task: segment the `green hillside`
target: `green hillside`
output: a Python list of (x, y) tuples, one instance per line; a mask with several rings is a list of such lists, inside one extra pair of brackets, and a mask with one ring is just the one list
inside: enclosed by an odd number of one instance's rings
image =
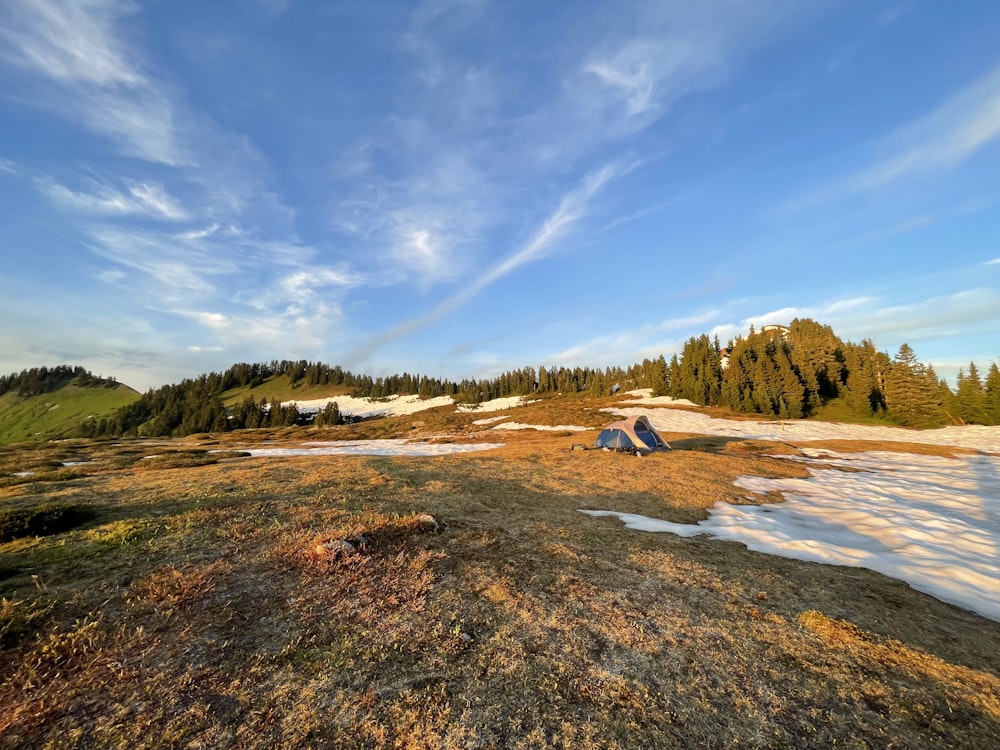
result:
[(0, 396), (0, 444), (34, 441), (73, 435), (78, 427), (89, 417), (104, 417), (139, 398), (139, 393), (124, 385), (108, 386), (82, 386), (72, 381), (51, 392), (22, 397), (17, 391), (10, 391)]
[(235, 406), (248, 397), (252, 397), (258, 402), (265, 399), (269, 402), (275, 401), (308, 400), (350, 394), (354, 387), (329, 384), (309, 384), (299, 379), (294, 384), (288, 374), (280, 374), (267, 378), (257, 386), (238, 386), (225, 391), (221, 397), (225, 406)]

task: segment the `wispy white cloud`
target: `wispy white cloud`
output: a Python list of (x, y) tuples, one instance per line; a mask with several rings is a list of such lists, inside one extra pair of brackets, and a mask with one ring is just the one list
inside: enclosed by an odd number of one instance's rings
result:
[[(316, 249), (302, 243), (294, 229), (295, 216), (273, 189), (269, 164), (249, 138), (223, 129), (187, 105), (177, 89), (164, 82), (130, 33), (130, 21), (143, 21), (134, 3), (114, 0), (17, 1), (0, 21), (0, 41), (6, 43), (0, 61), (24, 74), (24, 101), (110, 140), (118, 152), (148, 163), (129, 165), (131, 174), (154, 173), (157, 178), (135, 179), (108, 176), (109, 166), (90, 167), (96, 175), (80, 189), (49, 178), (37, 180), (35, 186), (61, 208), (84, 215), (79, 227), (98, 267), (89, 269), (90, 276), (117, 288), (117, 293), (145, 309), (193, 320), (227, 340), (250, 344), (256, 331), (272, 345), (281, 341), (280, 328), (291, 330), (288, 341), (315, 343), (315, 334), (305, 334), (303, 329), (326, 330), (327, 322), (339, 319), (339, 296), (358, 280), (345, 267), (313, 263)], [(194, 227), (182, 232), (145, 223), (138, 229), (136, 219), (195, 222)], [(219, 318), (192, 319), (186, 311), (205, 309), (210, 301), (220, 306)]]
[(645, 116), (651, 119), (659, 116), (682, 96), (692, 91), (717, 85), (724, 75), (726, 67), (722, 49), (705, 38), (689, 39), (678, 36), (665, 38), (640, 38), (630, 40), (613, 52), (596, 54), (583, 65), (583, 71), (594, 76), (624, 103), (627, 116)]
[(159, 90), (151, 86), (127, 92), (117, 89), (97, 91), (85, 96), (69, 98), (64, 106), (69, 117), (76, 117), (91, 130), (112, 139), (123, 154), (156, 163), (177, 166), (190, 163), (193, 158), (182, 145), (176, 126), (175, 104)]
[(176, 235), (176, 238), (185, 241), (195, 241), (205, 239), (217, 233), (222, 227), (219, 223), (214, 223), (200, 230), (193, 230)]
[(679, 200), (681, 196), (674, 196), (669, 199), (656, 204), (647, 208), (639, 210), (623, 216), (618, 217), (606, 224), (600, 231), (606, 232), (623, 225), (661, 212), (673, 205)]
[(629, 168), (613, 162), (586, 175), (582, 181), (562, 198), (558, 207), (543, 223), (530, 240), (514, 253), (467, 282), (459, 292), (447, 299), (424, 315), (416, 317), (366, 342), (348, 355), (349, 360), (364, 361), (379, 347), (428, 326), (471, 301), (485, 289), (522, 266), (545, 258), (556, 243), (572, 229), (585, 215), (591, 200), (607, 183), (627, 172)]
[(127, 230), (110, 227), (94, 227), (92, 231), (91, 251), (117, 265), (113, 268), (122, 275), (104, 276), (105, 280), (114, 280), (129, 287), (132, 292), (140, 289), (147, 305), (175, 305), (185, 300), (213, 295), (217, 289), (210, 279), (214, 275), (230, 274), (236, 270), (236, 263), (196, 251), (181, 243), (165, 243), (159, 235), (133, 230)]
[(80, 212), (116, 215), (138, 215), (152, 218), (179, 221), (187, 218), (187, 213), (160, 183), (128, 181), (124, 191), (93, 180), (90, 192), (77, 192), (48, 177), (36, 180), (36, 187), (61, 207)]
[(666, 319), (654, 324), (633, 326), (590, 338), (546, 357), (544, 361), (559, 365), (570, 365), (586, 362), (599, 366), (617, 364), (645, 358), (656, 358), (662, 354), (669, 355), (680, 350), (684, 340), (695, 331), (704, 332), (725, 313), (721, 310), (709, 309), (696, 314)]
[(91, 251), (115, 265), (100, 272), (104, 280), (140, 289), (146, 305), (166, 311), (185, 311), (208, 298), (264, 314), (284, 314), (317, 305), (333, 292), (340, 293), (362, 284), (365, 278), (345, 265), (313, 264), (314, 249), (301, 244), (264, 240), (215, 225), (175, 236), (150, 229), (102, 225), (88, 227)]
[(339, 299), (349, 290), (359, 285), (363, 278), (345, 266), (335, 267), (311, 266), (301, 268), (281, 278), (272, 286), (257, 290), (254, 296), (245, 300), (247, 305), (258, 310), (264, 315), (272, 314), (300, 321), (322, 319), (328, 323), (331, 317), (340, 317)]
[(845, 340), (873, 339), (877, 347), (890, 347), (890, 355), (904, 340), (912, 343), (996, 333), (995, 321), (1000, 319), (1000, 299), (992, 288), (978, 287), (941, 295), (921, 296), (918, 291), (906, 301), (879, 295), (856, 296), (830, 300), (817, 304), (781, 307), (747, 314), (746, 310), (759, 307), (760, 302), (751, 298), (730, 300), (724, 307), (706, 310), (695, 315), (672, 318), (655, 325), (639, 326), (632, 325), (608, 331), (546, 357), (545, 361), (555, 364), (572, 364), (581, 362), (611, 364), (680, 353), (687, 339), (705, 333), (720, 340), (722, 344), (770, 324), (788, 325), (795, 319), (809, 318), (830, 326)]
[(317, 350), (328, 343), (331, 330), (342, 320), (343, 313), (338, 306), (322, 300), (314, 300), (314, 304), (304, 307), (282, 311), (255, 313), (251, 310), (219, 312), (208, 310), (177, 310), (178, 314), (193, 321), (222, 343), (217, 345), (222, 351), (239, 350), (249, 348), (253, 351), (269, 351), (291, 357), (301, 357), (305, 353)]
[(452, 265), (450, 255), (441, 235), (436, 229), (414, 225), (399, 229), (393, 245), (393, 256), (402, 268), (415, 272), (427, 283), (455, 278), (456, 270)]
[(17, 174), (18, 170), (16, 164), (12, 161), (4, 159), (0, 159), (0, 172), (3, 172), (11, 174)]
[(870, 167), (812, 191), (787, 203), (783, 208), (793, 211), (865, 191), (875, 190), (911, 177), (952, 169), (965, 162), (981, 149), (1000, 137), (1000, 66), (997, 66), (946, 100), (931, 112), (901, 128), (883, 140), (881, 150), (889, 155), (877, 161)]
[[(436, 284), (464, 279), (477, 268), (490, 267), (483, 240), (500, 227), (518, 232), (517, 224), (536, 212), (512, 216), (509, 208), (529, 192), (555, 194), (597, 158), (607, 161), (607, 147), (619, 148), (663, 116), (684, 96), (724, 85), (729, 68), (749, 50), (770, 36), (797, 7), (791, 0), (767, 0), (763, 3), (739, 2), (705, 8), (696, 5), (662, 4), (606, 8), (581, 24), (569, 45), (538, 53), (540, 59), (526, 68), (523, 52), (511, 53), (489, 65), (471, 56), (466, 24), (488, 12), (487, 4), (456, 2), (418, 3), (400, 43), (413, 58), (411, 100), (343, 149), (330, 171), (345, 188), (332, 199), (331, 225), (369, 248), (369, 257), (381, 267), (370, 274), (387, 284), (405, 282), (427, 289)], [(646, 215), (641, 212), (618, 220), (619, 224)]]
[(797, 17), (816, 11), (822, 4), (812, 4), (809, 8), (789, 0), (763, 0), (759, 2), (736, 1), (719, 3), (628, 3), (607, 7), (608, 17), (596, 19), (577, 67), (566, 72), (562, 91), (533, 118), (539, 127), (534, 131), (539, 143), (545, 144), (538, 155), (553, 161), (576, 158), (602, 144), (618, 142), (637, 136), (665, 117), (687, 96), (720, 89), (731, 81), (731, 74), (750, 53), (794, 23)]
[(117, 287), (117, 295), (157, 314), (165, 314), (194, 325), (194, 337), (209, 335), (216, 340), (200, 344), (202, 353), (212, 351), (244, 352), (265, 351), (281, 356), (300, 357), (329, 342), (344, 318), (341, 306), (342, 297), (365, 280), (345, 264), (318, 264), (310, 262), (316, 250), (300, 244), (259, 239), (252, 234), (217, 225), (172, 236), (160, 231), (99, 225), (89, 227), (90, 249), (95, 256), (112, 264), (96, 273), (100, 279)]
[(970, 157), (984, 145), (1000, 136), (1000, 65), (945, 102), (929, 114), (890, 137), (890, 144), (898, 144), (898, 153), (856, 178), (857, 189), (865, 189), (880, 186), (913, 173), (956, 166)]
[(848, 337), (855, 335), (897, 339), (903, 337), (910, 342), (959, 335), (969, 335), (976, 331), (987, 331), (995, 328), (995, 321), (1000, 320), (1000, 298), (995, 289), (979, 287), (908, 302), (875, 306), (865, 312), (863, 316), (843, 316), (836, 328), (839, 332), (842, 327)]
[(135, 11), (134, 3), (116, 0), (10, 0), (5, 6), (5, 22), (0, 28), (0, 34), (6, 41), (4, 56), (22, 66), (33, 69), (53, 79), (70, 84), (88, 83), (100, 86), (137, 86), (146, 84), (145, 77), (132, 60), (129, 52), (115, 35), (114, 28), (122, 16)]
[(279, 285), (289, 297), (300, 297), (310, 295), (317, 289), (335, 286), (347, 287), (356, 285), (361, 278), (344, 267), (337, 268), (323, 267), (313, 267), (297, 271), (282, 278)]
[(579, 185), (563, 198), (557, 210), (549, 216), (535, 235), (517, 252), (473, 281), (460, 296), (463, 301), (472, 298), (485, 288), (507, 274), (524, 265), (538, 260), (548, 253), (552, 245), (574, 226), (584, 215), (593, 196), (610, 181), (625, 174), (630, 169), (616, 162), (612, 162), (586, 175)]
[(4, 21), (0, 21), (0, 35), (6, 42), (5, 61), (52, 84), (34, 92), (39, 105), (110, 139), (127, 155), (165, 164), (178, 164), (187, 160), (174, 129), (174, 107), (157, 82), (143, 71), (138, 52), (129, 47), (120, 31), (123, 20), (137, 9), (133, 3), (114, 0), (67, 0), (59, 2), (48, 0), (17, 0), (5, 7)]
[(495, 176), (485, 174), (463, 147), (423, 146), (434, 135), (426, 133), (426, 124), (397, 122), (393, 126), (392, 139), (401, 138), (407, 145), (401, 148), (415, 160), (410, 175), (402, 179), (390, 179), (373, 172), (371, 165), (355, 164), (357, 182), (350, 182), (351, 196), (346, 200), (336, 202), (331, 221), (335, 228), (360, 240), (370, 248), (369, 261), (377, 267), (371, 273), (372, 282), (387, 285), (404, 282), (425, 288), (462, 277), (474, 265), (483, 234), (501, 215), (503, 199), (494, 183)]

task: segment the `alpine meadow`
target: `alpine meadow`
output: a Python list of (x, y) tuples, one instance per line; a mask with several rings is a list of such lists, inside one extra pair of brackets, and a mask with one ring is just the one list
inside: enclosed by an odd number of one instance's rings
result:
[[(131, 396), (115, 407), (93, 396), (124, 388), (78, 367), (33, 368), (1, 379), (4, 435), (22, 434), (25, 415), (59, 412), (76, 416), (41, 429), (0, 451), (1, 737), (9, 747), (806, 747), (989, 747), (1000, 738), (1000, 565), (995, 510), (1000, 490), (997, 366), (982, 383), (972, 363), (954, 392), (904, 346), (896, 357), (839, 339), (831, 328), (806, 319), (736, 338), (723, 347), (705, 335), (691, 338), (677, 356), (616, 368), (523, 367), (490, 379), (452, 381), (405, 373), (374, 378), (313, 361), (244, 364)], [(667, 451), (593, 449), (595, 435), (616, 414), (642, 413), (666, 441)], [(775, 511), (807, 498), (813, 521), (784, 526)], [(770, 526), (758, 526), (753, 511), (771, 511)], [(724, 508), (745, 514), (729, 524)], [(940, 581), (950, 565), (958, 581)]]
[(908, 0), (336, 0), (5, 0), (0, 26), (0, 750), (662, 750), (995, 750), (1000, 744), (1000, 2)]

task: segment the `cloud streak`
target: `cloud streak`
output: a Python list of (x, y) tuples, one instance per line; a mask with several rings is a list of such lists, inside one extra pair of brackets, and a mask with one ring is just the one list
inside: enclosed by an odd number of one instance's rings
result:
[(791, 201), (784, 207), (786, 211), (796, 211), (858, 193), (879, 189), (911, 177), (953, 169), (967, 161), (980, 150), (1000, 136), (1000, 66), (997, 66), (946, 100), (926, 115), (906, 125), (884, 139), (882, 149), (890, 154), (868, 168)]
[(347, 359), (355, 361), (364, 361), (379, 347), (428, 326), (468, 303), (480, 294), (485, 289), (522, 266), (539, 260), (547, 255), (553, 246), (583, 218), (591, 200), (607, 183), (629, 171), (617, 163), (609, 163), (585, 176), (577, 187), (565, 195), (557, 208), (544, 222), (531, 239), (518, 250), (477, 277), (467, 282), (460, 291), (425, 314), (414, 318), (371, 339), (350, 353)]
[(686, 94), (699, 89), (713, 87), (722, 80), (726, 69), (723, 50), (709, 42), (707, 35), (694, 40), (674, 36), (663, 39), (640, 38), (631, 40), (612, 52), (594, 55), (583, 67), (583, 72), (595, 76), (613, 96), (624, 104), (626, 118), (640, 117), (643, 125), (659, 117), (676, 101)]
[(130, 55), (115, 37), (114, 26), (122, 16), (134, 10), (131, 2), (88, 2), (84, 0), (10, 0), (5, 7), (6, 23), (0, 29), (0, 34), (8, 43), (4, 56), (24, 67), (33, 69), (53, 79), (70, 84), (88, 83), (103, 87), (120, 85), (130, 87), (146, 84), (145, 78), (129, 59)]
[(5, 8), (5, 20), (0, 23), (0, 35), (7, 43), (4, 58), (9, 64), (49, 82), (47, 97), (39, 105), (110, 139), (124, 154), (153, 162), (174, 165), (186, 162), (174, 128), (174, 107), (155, 81), (142, 71), (137, 54), (124, 43), (117, 30), (123, 19), (137, 9), (133, 3), (114, 0), (15, 0)]
[(128, 181), (124, 192), (105, 184), (94, 181), (91, 192), (76, 192), (50, 178), (42, 178), (35, 181), (38, 189), (58, 205), (69, 210), (89, 214), (137, 216), (174, 221), (182, 221), (189, 217), (187, 212), (166, 190), (163, 185), (153, 182)]
[(1000, 65), (945, 102), (928, 115), (904, 128), (889, 138), (890, 144), (898, 144), (898, 153), (855, 178), (854, 188), (860, 190), (875, 188), (915, 173), (955, 167), (969, 158), (986, 144), (1000, 136)]
[(718, 337), (723, 346), (732, 339), (769, 324), (787, 325), (796, 318), (809, 318), (830, 326), (845, 340), (873, 339), (877, 346), (897, 347), (905, 341), (913, 343), (995, 333), (995, 321), (1000, 319), (1000, 300), (992, 288), (976, 287), (928, 297), (917, 295), (906, 300), (877, 295), (847, 297), (809, 306), (790, 306), (749, 312), (760, 307), (760, 301), (752, 298), (731, 301), (723, 306), (693, 315), (668, 319), (656, 325), (634, 326), (606, 332), (545, 358), (554, 364), (592, 363), (615, 364), (633, 358), (680, 354), (687, 339), (707, 332), (710, 337)]

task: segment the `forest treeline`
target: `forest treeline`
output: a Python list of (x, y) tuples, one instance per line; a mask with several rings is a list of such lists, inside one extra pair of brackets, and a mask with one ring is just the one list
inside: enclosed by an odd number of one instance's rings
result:
[(134, 402), (120, 409), (110, 417), (90, 420), (79, 428), (83, 437), (135, 435), (152, 436), (179, 436), (204, 432), (311, 424), (338, 424), (342, 420), (339, 410), (333, 405), (317, 414), (300, 412), (294, 405), (248, 396), (234, 406), (225, 406), (223, 394), (238, 388), (252, 389), (276, 377), (287, 377), (291, 386), (326, 386), (345, 390), (350, 396), (377, 399), (395, 395), (417, 395), (425, 399), (446, 395), (461, 403), (476, 403), (501, 397), (546, 392), (609, 394), (616, 384), (631, 383), (629, 387), (663, 389), (666, 364), (662, 357), (657, 361), (648, 360), (626, 369), (612, 367), (606, 369), (551, 367), (528, 367), (506, 372), (492, 379), (466, 379), (456, 382), (407, 373), (373, 378), (319, 362), (276, 360), (269, 363), (239, 363), (220, 373), (211, 373), (148, 391)]
[[(109, 417), (89, 420), (79, 428), (82, 436), (180, 436), (194, 433), (304, 424), (339, 424), (341, 413), (333, 404), (317, 414), (301, 414), (294, 406), (247, 397), (234, 406), (223, 403), (224, 394), (238, 388), (251, 389), (277, 377), (286, 377), (291, 386), (330, 386), (354, 396), (377, 399), (392, 395), (449, 396), (459, 403), (476, 403), (501, 397), (558, 392), (607, 396), (619, 389), (651, 388), (655, 394), (687, 399), (699, 405), (727, 407), (738, 412), (793, 419), (817, 415), (847, 421), (873, 421), (917, 427), (934, 427), (949, 424), (1000, 424), (1000, 370), (991, 362), (984, 378), (974, 363), (959, 373), (954, 391), (904, 343), (892, 358), (868, 340), (857, 343), (841, 340), (830, 327), (808, 319), (795, 319), (788, 327), (774, 326), (731, 340), (724, 346), (706, 334), (688, 339), (679, 355), (646, 359), (627, 368), (525, 367), (485, 379), (444, 380), (406, 372), (376, 378), (355, 374), (339, 366), (301, 360), (235, 364), (224, 372), (208, 374), (151, 390)], [(98, 386), (116, 382), (96, 377), (79, 368), (38, 368), (0, 379), (0, 394), (13, 389), (26, 396), (72, 374), (74, 378), (91, 377)]]
[(19, 397), (24, 398), (54, 392), (71, 383), (83, 387), (101, 387), (114, 388), (120, 385), (116, 379), (96, 376), (80, 366), (59, 365), (51, 368), (45, 366), (23, 370), (6, 376), (0, 376), (0, 396), (13, 391)]
[(1000, 373), (995, 362), (991, 363), (984, 381), (975, 363), (959, 372), (955, 391), (928, 365), (921, 364), (910, 346), (904, 343), (893, 358), (877, 350), (869, 339), (859, 343), (842, 341), (829, 326), (807, 319), (795, 319), (788, 327), (772, 326), (732, 341), (724, 348), (706, 335), (688, 339), (679, 358), (675, 354), (668, 366), (666, 394), (702, 405), (729, 407), (735, 411), (795, 419), (814, 415), (823, 407), (836, 404), (839, 418), (855, 421), (879, 420), (900, 425), (925, 428), (956, 424), (1000, 424)]

